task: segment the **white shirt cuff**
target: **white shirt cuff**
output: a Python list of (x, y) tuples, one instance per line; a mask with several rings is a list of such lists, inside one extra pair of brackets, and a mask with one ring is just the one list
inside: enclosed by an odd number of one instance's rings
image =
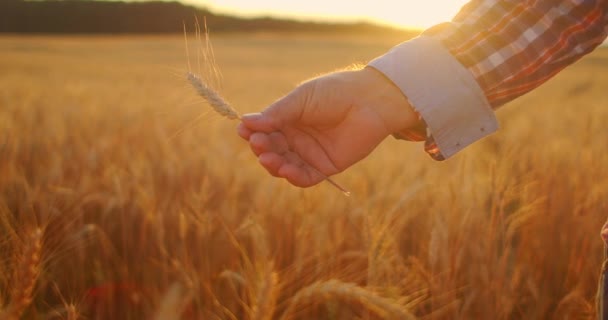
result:
[(440, 44), (439, 40), (426, 36), (421, 36), (396, 46), (384, 55), (373, 60), (369, 65), (383, 73), (398, 86), (408, 99), (415, 110), (419, 113), (426, 123), (441, 153), (446, 159), (472, 143), (498, 130), (498, 124), (493, 111), (482, 90), (470, 72)]

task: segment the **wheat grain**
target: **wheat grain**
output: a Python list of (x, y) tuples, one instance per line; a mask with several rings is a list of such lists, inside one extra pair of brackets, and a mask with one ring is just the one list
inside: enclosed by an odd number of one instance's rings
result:
[(10, 298), (10, 303), (4, 312), (4, 314), (0, 314), (2, 319), (13, 320), (20, 319), (23, 312), (31, 303), (33, 291), (37, 281), (40, 271), (40, 264), (42, 248), (42, 240), (43, 232), (40, 228), (36, 228), (29, 236), (21, 256), (17, 261), (18, 262), (14, 271), (12, 281), (15, 284), (11, 291)]
[(384, 298), (371, 291), (352, 283), (346, 283), (333, 279), (332, 280), (316, 282), (298, 291), (291, 301), (287, 308), (280, 319), (285, 320), (290, 318), (292, 313), (299, 304), (312, 300), (312, 298), (321, 297), (326, 300), (331, 299), (337, 299), (347, 301), (355, 301), (359, 303), (369, 310), (386, 319), (416, 319), (416, 317), (402, 306), (390, 299)]
[(239, 119), (241, 118), (238, 112), (227, 103), (218, 93), (205, 83), (201, 80), (202, 79), (189, 71), (187, 74), (187, 79), (196, 90), (199, 95), (204, 98), (215, 111), (219, 114), (231, 120)]

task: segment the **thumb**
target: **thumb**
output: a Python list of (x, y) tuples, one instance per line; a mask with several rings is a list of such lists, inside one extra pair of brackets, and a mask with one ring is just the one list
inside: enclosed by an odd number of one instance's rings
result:
[(307, 100), (308, 93), (304, 86), (300, 86), (286, 96), (273, 103), (260, 113), (256, 113), (246, 114), (242, 116), (242, 121), (245, 126), (251, 130), (256, 131), (267, 132), (267, 133), (280, 130), (285, 125), (299, 120), (305, 107), (303, 102)]
[(263, 113), (252, 113), (248, 114), (244, 114), (241, 118), (243, 125), (248, 129), (254, 132), (261, 132), (270, 133), (279, 130), (275, 120), (271, 117)]

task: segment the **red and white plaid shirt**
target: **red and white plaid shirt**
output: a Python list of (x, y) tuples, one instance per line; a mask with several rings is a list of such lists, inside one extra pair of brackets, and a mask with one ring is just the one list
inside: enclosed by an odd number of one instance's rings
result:
[[(570, 0), (552, 1), (548, 0), (508, 1), (474, 0), (465, 5), (452, 21), (434, 26), (423, 32), (422, 36), (429, 37), (439, 41), (447, 51), (469, 71), (483, 92), (490, 106), (493, 110), (541, 85), (560, 71), (594, 49), (606, 39), (608, 32), (608, 0)], [(425, 150), (435, 159), (444, 160), (443, 155), (431, 132), (426, 138)], [(410, 140), (421, 140), (421, 131), (426, 125), (421, 125), (417, 129), (402, 133), (401, 137)]]

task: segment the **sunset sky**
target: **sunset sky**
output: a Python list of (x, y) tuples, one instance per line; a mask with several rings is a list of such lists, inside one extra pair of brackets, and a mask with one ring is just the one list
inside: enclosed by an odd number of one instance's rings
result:
[(437, 23), (448, 20), (456, 14), (459, 8), (468, 1), (464, 0), (381, 0), (316, 0), (298, 1), (276, 0), (183, 0), (183, 2), (199, 6), (207, 7), (216, 12), (250, 17), (265, 15), (312, 20), (323, 20), (344, 21), (363, 20), (403, 27), (425, 28)]

